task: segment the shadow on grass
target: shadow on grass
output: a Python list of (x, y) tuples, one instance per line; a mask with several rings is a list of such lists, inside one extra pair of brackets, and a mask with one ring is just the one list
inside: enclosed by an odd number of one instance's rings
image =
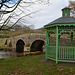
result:
[(41, 56), (38, 60), (41, 62), (43, 62), (52, 66), (63, 67), (74, 67), (75, 69), (75, 63), (71, 62), (58, 62), (58, 64), (56, 64), (56, 62), (52, 60), (48, 59), (47, 61), (45, 58), (45, 56)]

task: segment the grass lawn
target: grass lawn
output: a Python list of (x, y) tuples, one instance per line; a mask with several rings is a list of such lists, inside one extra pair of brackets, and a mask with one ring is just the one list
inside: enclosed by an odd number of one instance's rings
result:
[(21, 57), (11, 58), (4, 59), (0, 59), (0, 75), (75, 75), (75, 67), (60, 67), (55, 64), (56, 65), (52, 65), (45, 63), (47, 62), (43, 62), (39, 61), (40, 57), (44, 56), (44, 54), (40, 55), (29, 55)]

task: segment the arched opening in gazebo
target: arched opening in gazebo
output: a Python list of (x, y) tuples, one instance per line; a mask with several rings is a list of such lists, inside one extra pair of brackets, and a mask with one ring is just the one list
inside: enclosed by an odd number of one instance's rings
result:
[(70, 16), (70, 9), (69, 8), (66, 8), (62, 9), (62, 17), (61, 17), (50, 23), (46, 25), (45, 24), (46, 34), (46, 59), (51, 59), (56, 61), (57, 64), (59, 61), (64, 62), (75, 62), (75, 45), (74, 41), (75, 41), (74, 37), (75, 31), (75, 18), (71, 17)]

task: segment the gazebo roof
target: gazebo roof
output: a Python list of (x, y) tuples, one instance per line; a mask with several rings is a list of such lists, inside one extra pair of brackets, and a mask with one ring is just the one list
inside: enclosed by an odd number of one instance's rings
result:
[(62, 17), (59, 18), (51, 22), (46, 25), (45, 24), (45, 28), (47, 25), (48, 27), (51, 26), (49, 27), (55, 26), (60, 24), (60, 26), (63, 25), (67, 26), (66, 25), (68, 24), (70, 26), (74, 25), (75, 27), (75, 18), (74, 17), (70, 17), (70, 8), (65, 7), (67, 8), (62, 9)]
[(75, 24), (75, 18), (73, 17), (61, 17), (51, 22), (44, 26), (46, 26), (56, 24)]

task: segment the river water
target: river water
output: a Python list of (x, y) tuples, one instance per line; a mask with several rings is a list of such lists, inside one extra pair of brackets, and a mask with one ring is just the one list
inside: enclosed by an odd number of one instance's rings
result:
[[(6, 52), (0, 52), (0, 58), (10, 58), (15, 57), (19, 57), (32, 53), (29, 51), (25, 51), (22, 53), (18, 53), (15, 51), (10, 51)], [(43, 50), (43, 53), (45, 53), (45, 50)]]
[(9, 58), (14, 56), (15, 58), (16, 56), (16, 52), (12, 52), (10, 51), (8, 52), (0, 52), (0, 58)]
[(29, 52), (17, 53), (15, 52), (17, 51), (10, 51), (6, 52), (0, 52), (0, 58), (7, 58), (18, 57), (23, 56), (27, 54), (29, 54)]

